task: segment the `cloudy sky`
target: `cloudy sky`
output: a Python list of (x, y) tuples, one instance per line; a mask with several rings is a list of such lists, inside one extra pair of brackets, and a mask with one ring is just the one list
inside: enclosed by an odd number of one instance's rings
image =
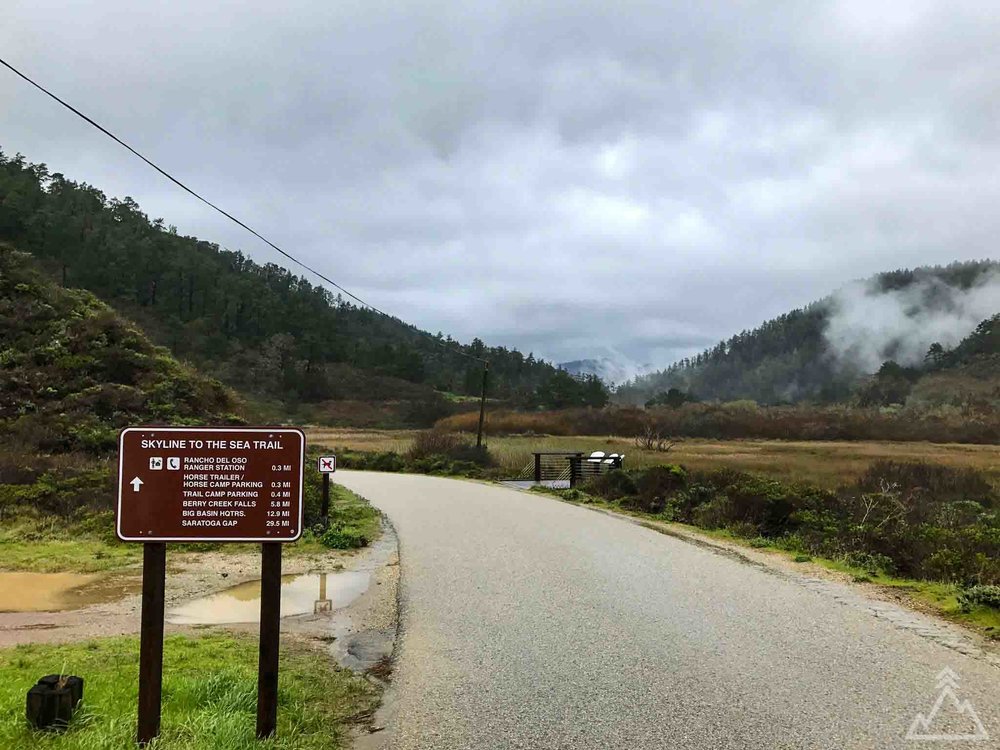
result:
[[(994, 0), (934, 2), (919, 0), (653, 2), (568, 0), (500, 3), (307, 0), (268, 2), (6, 1), (0, 33), (0, 54), (272, 239), (373, 303), (431, 331), (514, 346), (558, 361), (611, 353), (658, 366), (825, 294), (851, 279), (898, 267), (1000, 255), (1000, 9)], [(265, 262), (281, 258), (174, 187), (137, 160), (10, 74), (0, 69), (0, 146), (114, 194), (133, 196), (151, 216)]]

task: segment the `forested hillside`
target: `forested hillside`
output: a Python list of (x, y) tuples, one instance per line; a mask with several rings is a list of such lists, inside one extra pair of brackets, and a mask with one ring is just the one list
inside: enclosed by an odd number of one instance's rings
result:
[(972, 333), (950, 350), (936, 344), (930, 347), (923, 363), (916, 367), (903, 367), (893, 362), (886, 362), (874, 376), (862, 383), (856, 395), (858, 406), (888, 406), (899, 404), (921, 409), (947, 407), (960, 408), (964, 414), (1000, 411), (1000, 313), (981, 322)]
[[(119, 428), (138, 423), (240, 423), (239, 406), (232, 393), (217, 381), (206, 378), (177, 362), (166, 349), (152, 345), (138, 329), (88, 292), (61, 288), (36, 269), (32, 257), (0, 243), (0, 428), (5, 456), (12, 452), (26, 456), (22, 465), (34, 466), (38, 454), (79, 452), (105, 456), (114, 450)], [(3, 461), (0, 469), (21, 464)]]
[[(640, 404), (650, 401), (683, 403), (692, 400), (754, 400), (763, 405), (804, 402), (827, 403), (857, 401), (872, 376), (880, 372), (887, 362), (906, 370), (913, 382), (930, 372), (968, 362), (970, 347), (996, 345), (990, 337), (958, 342), (986, 317), (1000, 312), (1000, 264), (992, 260), (889, 272), (855, 284), (817, 302), (774, 319), (753, 330), (746, 330), (691, 358), (684, 359), (659, 372), (640, 377), (620, 388), (616, 397), (623, 403)], [(968, 373), (991, 376), (997, 372), (997, 360), (982, 362)], [(950, 345), (933, 337), (950, 337)]]
[[(503, 347), (488, 347), (477, 339), (464, 346), (439, 333), (433, 337), (397, 319), (390, 319), (352, 304), (275, 264), (258, 265), (241, 253), (222, 249), (213, 243), (179, 235), (161, 220), (150, 220), (131, 199), (109, 199), (97, 188), (74, 182), (41, 166), (0, 154), (0, 239), (34, 255), (63, 286), (87, 289), (141, 325), (152, 338), (203, 371), (246, 393), (291, 410), (303, 403), (324, 404), (323, 409), (337, 413), (339, 402), (403, 402), (403, 407), (384, 418), (413, 424), (428, 423), (454, 409), (455, 395), (479, 395), (483, 366), (454, 350), (489, 359), (491, 397), (517, 404), (539, 404), (557, 371), (551, 364)], [(362, 422), (380, 419), (381, 413), (344, 407), (339, 410)], [(580, 387), (578, 404), (583, 404), (592, 389)]]

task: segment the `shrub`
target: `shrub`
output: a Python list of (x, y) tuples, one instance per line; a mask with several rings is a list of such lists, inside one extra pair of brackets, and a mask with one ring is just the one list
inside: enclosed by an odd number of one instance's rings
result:
[(994, 494), (990, 484), (983, 474), (973, 469), (954, 468), (922, 461), (901, 462), (885, 460), (880, 460), (873, 463), (857, 483), (858, 490), (863, 493), (884, 491), (888, 488), (895, 488), (905, 496), (925, 494), (939, 503), (964, 500), (972, 500), (991, 508)]
[(392, 451), (385, 451), (383, 452), (378, 452), (368, 455), (367, 460), (360, 468), (377, 471), (394, 472), (400, 472), (404, 470), (406, 466), (405, 462), (402, 456)]
[(844, 555), (843, 559), (845, 563), (853, 567), (862, 569), (870, 576), (876, 576), (881, 573), (892, 575), (895, 571), (895, 565), (892, 559), (885, 555), (881, 554), (862, 551), (853, 551)]
[(652, 496), (628, 495), (621, 498), (619, 502), (621, 506), (626, 509), (636, 511), (657, 515), (665, 511), (667, 504), (665, 499), (661, 496)]
[[(869, 577), (884, 574), (972, 584), (1000, 583), (1000, 514), (996, 513), (997, 498), (983, 474), (920, 463), (876, 462), (862, 480), (836, 492), (805, 485), (794, 485), (730, 469), (687, 473), (678, 467), (662, 466), (624, 476), (606, 475), (587, 486), (589, 492), (620, 502), (623, 508), (649, 513), (710, 529), (726, 529), (737, 536), (771, 542), (791, 551), (840, 559), (865, 571)], [(977, 500), (959, 499), (971, 494)]]
[(333, 525), (323, 533), (320, 539), (321, 543), (326, 547), (332, 549), (352, 549), (364, 547), (368, 545), (370, 540), (364, 534), (361, 530), (354, 526), (350, 525)]
[(658, 498), (665, 500), (686, 487), (687, 473), (683, 468), (677, 465), (666, 465), (653, 467), (643, 472), (639, 477), (636, 483), (638, 494), (644, 498)]
[(636, 484), (628, 473), (620, 469), (616, 469), (609, 472), (601, 474), (587, 482), (582, 489), (589, 494), (597, 496), (607, 500), (618, 500), (627, 496), (637, 495), (638, 490)]
[(444, 457), (456, 461), (467, 462), (483, 466), (493, 465), (492, 457), (485, 447), (475, 445), (466, 437), (458, 433), (435, 429), (419, 433), (407, 454), (407, 459), (416, 460), (434, 457)]
[(995, 609), (1000, 609), (1000, 585), (976, 585), (968, 588), (961, 592), (958, 598), (959, 603), (964, 611), (969, 611), (975, 606), (983, 606)]
[(756, 525), (752, 523), (742, 522), (737, 522), (728, 525), (726, 528), (733, 536), (744, 538), (753, 539), (763, 538), (758, 535), (758, 529)]

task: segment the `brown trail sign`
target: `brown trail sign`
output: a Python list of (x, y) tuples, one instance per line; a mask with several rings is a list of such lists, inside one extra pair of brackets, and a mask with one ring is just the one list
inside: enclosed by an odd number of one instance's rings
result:
[(262, 544), (261, 620), (258, 689), (257, 736), (262, 739), (274, 734), (277, 714), (277, 681), (280, 622), (281, 543), (296, 541), (302, 533), (305, 437), (301, 429), (277, 427), (244, 428), (224, 427), (149, 427), (128, 427), (120, 433), (116, 533), (123, 541), (144, 543), (139, 692), (138, 742), (144, 746), (159, 734), (161, 699), (166, 542), (258, 542)]
[(301, 535), (304, 435), (300, 430), (281, 428), (149, 428), (127, 428), (120, 434), (117, 534), (124, 541), (229, 541), (252, 542), (294, 541)]

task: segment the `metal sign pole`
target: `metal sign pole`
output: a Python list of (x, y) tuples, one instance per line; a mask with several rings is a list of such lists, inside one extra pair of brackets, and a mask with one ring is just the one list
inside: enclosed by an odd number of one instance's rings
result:
[(163, 651), (166, 543), (145, 543), (143, 555), (143, 586), (142, 591), (137, 742), (143, 746), (152, 741), (159, 733), (160, 725)]
[(263, 543), (262, 548), (262, 560), (258, 692), (256, 735), (258, 739), (265, 739), (275, 734), (277, 719), (280, 618), (281, 568), (282, 544), (278, 543)]
[(330, 483), (330, 473), (323, 473), (323, 489), (322, 494), (321, 517), (324, 528), (328, 526), (329, 522), (329, 505)]

